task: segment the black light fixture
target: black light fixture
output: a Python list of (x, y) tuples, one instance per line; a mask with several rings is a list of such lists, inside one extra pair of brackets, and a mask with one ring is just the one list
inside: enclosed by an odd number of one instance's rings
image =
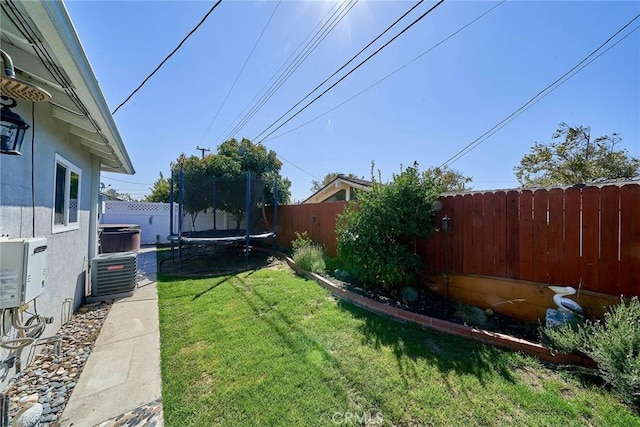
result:
[(445, 231), (445, 232), (450, 230), (451, 226), (451, 218), (446, 215), (442, 218), (442, 230)]
[(2, 103), (0, 125), (0, 152), (4, 154), (17, 155), (21, 155), (20, 150), (26, 131), (30, 126), (16, 113), (10, 110), (17, 105), (17, 100), (36, 102), (45, 102), (51, 99), (51, 95), (45, 90), (31, 83), (17, 79), (11, 58), (5, 51), (0, 50), (0, 57), (3, 63), (4, 74), (0, 74), (0, 91)]
[[(0, 96), (3, 102), (0, 111), (0, 152), (4, 154), (17, 155), (21, 155), (20, 150), (26, 131), (30, 126), (23, 120), (21, 116), (10, 110), (18, 104), (15, 99), (4, 96)], [(5, 104), (7, 101), (10, 103)]]

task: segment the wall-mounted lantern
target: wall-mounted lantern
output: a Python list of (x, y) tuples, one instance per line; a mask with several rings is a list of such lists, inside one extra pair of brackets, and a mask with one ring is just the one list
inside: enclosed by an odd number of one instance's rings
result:
[(23, 120), (21, 116), (10, 110), (17, 105), (15, 99), (4, 96), (1, 96), (2, 101), (7, 103), (2, 103), (2, 107), (0, 111), (0, 152), (4, 154), (21, 155), (20, 150), (26, 131), (30, 126)]
[(450, 230), (451, 228), (451, 218), (446, 215), (442, 218), (442, 230), (446, 232)]
[(28, 82), (17, 79), (11, 58), (6, 52), (0, 50), (0, 57), (3, 63), (4, 74), (0, 75), (0, 91), (2, 102), (0, 125), (0, 152), (4, 154), (21, 155), (20, 150), (26, 131), (30, 126), (16, 113), (10, 110), (17, 105), (16, 100), (21, 100), (35, 102), (45, 102), (51, 99), (51, 95), (45, 90)]

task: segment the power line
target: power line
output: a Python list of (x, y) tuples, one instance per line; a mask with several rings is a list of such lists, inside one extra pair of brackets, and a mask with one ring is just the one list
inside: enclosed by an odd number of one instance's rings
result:
[(368, 91), (418, 60), (422, 57), (442, 44), (491, 12), (499, 6), (507, 1), (503, 0), (477, 17), (435, 44), (408, 62), (367, 87), (349, 98), (310, 120), (298, 126), (280, 134), (264, 140), (265, 142), (276, 139), (293, 132), (317, 120), (356, 98)]
[[(269, 83), (273, 81), (270, 87), (263, 93), (261, 97), (235, 126), (228, 135), (227, 139), (237, 133), (264, 106), (291, 76), (342, 20), (356, 4), (358, 0), (355, 0), (348, 3), (344, 2), (340, 3), (336, 3), (335, 9), (328, 12), (323, 18), (305, 38), (289, 57), (250, 102), (250, 104), (255, 100), (259, 93), (262, 93)], [(236, 119), (246, 111), (248, 104)], [(306, 40), (306, 45), (302, 46)], [(275, 81), (272, 80), (277, 76)]]
[(203, 142), (205, 138), (211, 127), (217, 118), (220, 112), (228, 99), (238, 80), (242, 74), (246, 66), (253, 54), (257, 46), (261, 40), (274, 15), (281, 3), (281, 0), (279, 0), (262, 30), (259, 36), (249, 54), (245, 60), (241, 68), (232, 84), (222, 102), (208, 126), (200, 142)]
[(137, 185), (146, 185), (144, 186), (155, 185), (153, 184), (143, 183), (127, 181), (125, 180), (121, 180), (113, 178), (106, 176), (102, 176), (101, 179), (107, 179), (115, 181), (120, 182)]
[(155, 73), (177, 52), (191, 35), (201, 26), (216, 7), (220, 4), (222, 0), (218, 0), (212, 7), (204, 16), (198, 24), (187, 34), (173, 51), (154, 69), (152, 73), (148, 75), (138, 87), (111, 113), (113, 115), (124, 105), (132, 98), (134, 94), (138, 92)]
[(319, 180), (319, 178), (309, 172), (297, 165), (281, 156), (282, 155), (277, 155), (277, 157), (288, 163), (299, 170), (313, 178), (317, 180)]
[[(341, 82), (347, 77), (394, 41), (401, 35), (434, 10), (445, 1), (441, 0), (407, 26), (391, 39), (358, 64), (346, 74), (312, 100), (281, 124), (269, 133), (257, 143), (260, 143), (298, 115), (330, 90)], [(261, 135), (275, 124), (275, 122), (270, 125), (262, 132), (259, 134)]]
[(600, 50), (619, 34), (640, 17), (640, 14), (638, 14), (577, 64), (553, 82), (540, 91), (525, 103), (491, 128), (448, 159), (448, 160), (441, 164), (440, 167), (450, 165), (468, 153), (520, 115), (525, 111), (549, 94), (558, 87), (619, 43), (634, 32), (640, 28), (640, 26), (635, 28), (598, 55), (587, 62), (586, 61)]
[[(319, 84), (287, 111), (274, 121), (275, 124), (293, 110), (328, 81), (345, 68), (367, 49), (389, 31), (424, 1), (420, 0), (418, 2), (398, 18), (381, 33), (371, 41), (332, 74)], [(255, 137), (256, 139), (269, 129), (269, 127)]]
[[(336, 3), (336, 7), (334, 11), (329, 11), (283, 64), (250, 102), (249, 105), (256, 99), (259, 93), (263, 92), (266, 86), (280, 73), (277, 79), (272, 83), (270, 87), (235, 126), (232, 131), (228, 134), (226, 140), (241, 130), (250, 119), (254, 117), (257, 113), (313, 52), (350, 11), (357, 4), (358, 0), (354, 0), (347, 3)], [(234, 121), (247, 110), (248, 104)], [(301, 47), (310, 36), (311, 38), (300, 51)], [(288, 63), (284, 71), (280, 72), (287, 63)], [(298, 52), (294, 59), (290, 59)], [(321, 27), (316, 32), (319, 25)], [(326, 19), (330, 14), (330, 18)]]

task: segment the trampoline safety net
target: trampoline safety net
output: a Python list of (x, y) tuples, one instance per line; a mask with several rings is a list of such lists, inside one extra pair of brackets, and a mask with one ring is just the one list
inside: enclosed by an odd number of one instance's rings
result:
[(183, 223), (179, 225), (179, 235), (183, 241), (228, 241), (273, 237), (274, 226), (268, 222), (265, 210), (265, 205), (273, 205), (275, 201), (273, 186), (269, 189), (263, 178), (253, 173), (247, 172), (241, 175), (211, 178), (193, 177), (186, 175), (180, 179), (178, 203), (182, 210), (181, 219)]

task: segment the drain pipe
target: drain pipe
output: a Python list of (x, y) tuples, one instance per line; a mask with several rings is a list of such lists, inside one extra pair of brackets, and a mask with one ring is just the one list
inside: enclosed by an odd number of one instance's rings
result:
[(3, 62), (4, 66), (4, 72), (6, 76), (10, 78), (15, 79), (15, 73), (13, 63), (10, 57), (2, 50), (0, 50), (0, 56)]

